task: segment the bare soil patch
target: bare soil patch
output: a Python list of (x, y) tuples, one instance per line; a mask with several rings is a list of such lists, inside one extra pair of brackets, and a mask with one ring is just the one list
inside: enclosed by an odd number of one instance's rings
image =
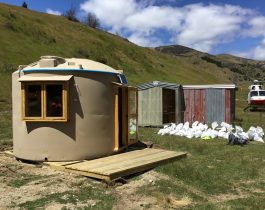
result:
[[(12, 157), (7, 156), (3, 153), (0, 153), (0, 192), (1, 196), (0, 201), (0, 209), (14, 208), (16, 209), (19, 205), (27, 202), (36, 200), (49, 195), (56, 193), (61, 193), (78, 190), (78, 186), (91, 186), (93, 185), (98, 186), (99, 183), (97, 181), (80, 176), (77, 176), (73, 174), (56, 171), (46, 166), (30, 164), (23, 163), (19, 161)], [(69, 204), (69, 206), (55, 203), (52, 203), (46, 206), (49, 208), (52, 206), (60, 208), (58, 206), (62, 207), (65, 206), (70, 209), (75, 205)], [(97, 202), (92, 200), (86, 202), (85, 205), (92, 205)], [(84, 204), (80, 203), (81, 207)], [(76, 204), (75, 208), (79, 206)]]
[[(115, 200), (113, 207), (113, 209), (159, 209), (157, 210), (164, 209), (164, 200), (162, 202), (155, 197), (150, 195), (144, 195), (137, 193), (138, 190), (147, 185), (155, 185), (156, 181), (162, 179), (167, 180), (169, 177), (152, 170), (142, 174), (134, 178), (130, 178), (126, 184), (117, 184), (113, 186), (110, 186), (97, 180), (69, 173), (54, 170), (44, 165), (40, 165), (28, 164), (17, 160), (13, 157), (5, 155), (2, 151), (0, 154), (0, 192), (1, 196), (0, 201), (0, 209), (18, 209), (26, 203), (38, 201), (42, 201), (43, 198), (47, 199), (43, 208), (48, 209), (61, 209), (65, 207), (68, 209), (82, 209), (88, 206), (92, 207), (101, 202), (106, 202), (101, 196), (93, 199), (81, 200), (77, 200), (80, 198), (75, 198), (75, 202), (64, 203), (56, 202), (56, 200), (48, 199), (51, 195), (61, 193), (61, 199), (68, 200), (73, 199), (74, 195), (80, 188), (89, 187), (93, 189), (103, 191), (106, 196), (114, 196)], [(95, 192), (92, 189), (91, 194)]]

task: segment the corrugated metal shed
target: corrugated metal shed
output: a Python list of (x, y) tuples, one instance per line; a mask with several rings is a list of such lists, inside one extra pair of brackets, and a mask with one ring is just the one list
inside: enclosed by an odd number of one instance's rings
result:
[(161, 126), (165, 123), (168, 123), (172, 122), (176, 123), (182, 121), (182, 113), (181, 109), (183, 100), (181, 99), (182, 95), (182, 90), (181, 85), (156, 81), (147, 83), (141, 84), (137, 86), (138, 90), (138, 125), (143, 126)]
[(235, 92), (236, 86), (233, 84), (215, 84), (213, 85), (183, 85), (184, 92), (185, 106), (184, 117), (184, 121), (188, 121), (191, 123), (195, 121), (210, 123), (214, 121), (231, 123), (231, 122), (235, 117)]
[(192, 123), (195, 121), (210, 123), (216, 121), (220, 123), (224, 121), (230, 123), (235, 117), (235, 92), (236, 86), (233, 84), (224, 84), (202, 85), (182, 85), (156, 81), (152, 82), (146, 83), (137, 86), (138, 90), (139, 124), (141, 126), (161, 126), (165, 123), (176, 122), (188, 122)]

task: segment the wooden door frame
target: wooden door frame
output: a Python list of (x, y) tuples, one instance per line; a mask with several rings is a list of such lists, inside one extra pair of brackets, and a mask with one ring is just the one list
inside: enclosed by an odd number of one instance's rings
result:
[[(114, 102), (114, 151), (118, 151), (128, 146), (128, 145), (136, 143), (138, 140), (138, 93), (137, 88), (132, 87), (130, 86), (126, 86), (119, 83), (114, 83), (113, 81)], [(135, 141), (130, 142), (129, 129), (129, 115), (130, 117), (129, 108), (129, 90), (134, 90), (136, 93), (136, 137)], [(119, 121), (119, 113), (120, 115), (119, 108), (119, 100), (122, 100), (122, 104), (123, 110), (121, 114), (122, 114), (122, 133), (121, 131), (122, 138), (121, 136), (122, 145), (118, 145), (120, 144), (119, 138), (120, 140)], [(119, 88), (122, 92), (122, 96), (120, 99), (119, 94)]]

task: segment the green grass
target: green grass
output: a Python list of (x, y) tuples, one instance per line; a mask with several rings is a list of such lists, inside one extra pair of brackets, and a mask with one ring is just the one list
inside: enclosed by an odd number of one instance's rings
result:
[(37, 175), (23, 174), (19, 174), (19, 177), (17, 177), (9, 182), (8, 185), (9, 186), (17, 188), (19, 188), (31, 182), (39, 180), (44, 179), (50, 178), (52, 176), (41, 176)]
[(12, 144), (12, 130), (11, 111), (11, 79), (10, 74), (6, 73), (8, 72), (1, 73), (0, 71), (0, 80), (4, 82), (1, 83), (0, 94), (0, 145), (3, 144)]
[[(158, 192), (166, 197), (170, 192), (175, 194), (176, 198), (188, 195), (194, 202), (193, 206), (196, 210), (198, 204), (198, 209), (212, 209), (212, 204), (208, 206), (209, 201), (208, 197), (217, 196), (225, 194), (239, 195), (243, 192), (246, 193), (249, 200), (254, 200), (256, 204), (254, 206), (259, 207), (261, 210), (263, 206), (261, 198), (265, 195), (264, 181), (265, 175), (265, 159), (264, 155), (265, 145), (252, 142), (244, 147), (238, 146), (231, 146), (227, 145), (225, 140), (216, 140), (206, 141), (194, 139), (188, 139), (174, 136), (160, 136), (156, 134), (157, 129), (145, 129), (140, 130), (142, 137), (150, 140), (166, 149), (178, 151), (186, 151), (190, 154), (188, 158), (155, 168), (159, 172), (168, 175), (170, 180), (158, 182), (156, 189), (151, 185), (149, 191), (154, 194)], [(226, 208), (240, 206), (250, 207), (252, 205), (245, 202), (241, 205), (242, 199), (236, 199), (235, 201), (223, 202), (214, 205), (215, 208), (220, 209), (223, 204)], [(256, 195), (251, 192), (257, 190)], [(193, 189), (196, 189), (195, 194)]]
[[(50, 203), (54, 202), (62, 204), (72, 204), (76, 205), (79, 203), (84, 203), (89, 200), (95, 200), (96, 204), (92, 206), (88, 205), (84, 207), (81, 208), (84, 209), (107, 209), (105, 210), (111, 209), (112, 206), (115, 200), (111, 195), (107, 195), (104, 189), (105, 188), (99, 189), (100, 188), (84, 187), (80, 187), (80, 189), (76, 191), (69, 191), (61, 193), (54, 193), (32, 201), (28, 201), (19, 205), (21, 208), (30, 210), (33, 209), (42, 208), (46, 205)], [(62, 208), (67, 210), (67, 207)]]

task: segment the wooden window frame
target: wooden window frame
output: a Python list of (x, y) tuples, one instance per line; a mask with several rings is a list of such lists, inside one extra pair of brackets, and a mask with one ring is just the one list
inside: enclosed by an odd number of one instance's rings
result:
[[(22, 120), (28, 122), (67, 122), (69, 117), (68, 118), (69, 112), (69, 82), (67, 81), (33, 81), (29, 82), (21, 82), (21, 86), (22, 110)], [(46, 107), (47, 97), (46, 86), (51, 84), (58, 85), (62, 85), (63, 89), (62, 102), (63, 108), (62, 112), (64, 114), (60, 117), (47, 117), (47, 112)], [(39, 117), (30, 117), (26, 116), (26, 86), (29, 85), (41, 85), (41, 116)]]

